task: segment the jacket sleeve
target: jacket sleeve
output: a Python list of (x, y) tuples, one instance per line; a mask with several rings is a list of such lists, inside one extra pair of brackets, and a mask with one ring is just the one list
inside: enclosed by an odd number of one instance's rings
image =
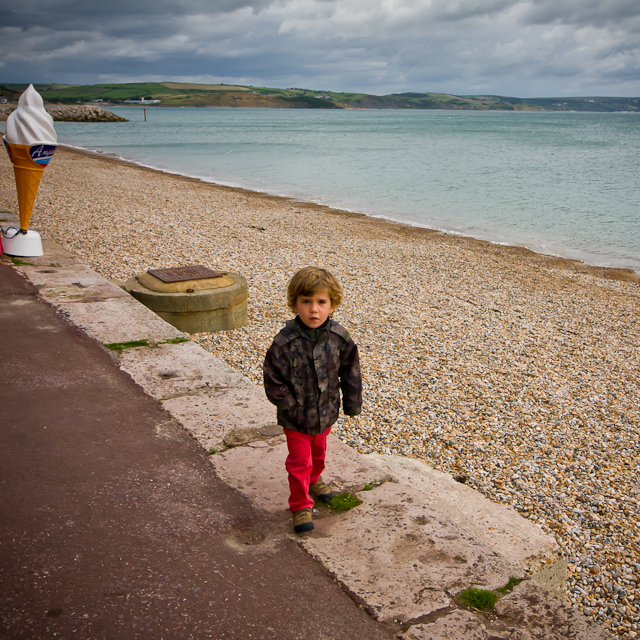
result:
[(361, 413), (362, 403), (362, 383), (358, 349), (356, 344), (349, 338), (346, 346), (341, 355), (341, 364), (339, 373), (343, 404), (343, 409), (345, 414), (351, 416), (357, 415)]
[(268, 400), (282, 410), (287, 411), (296, 406), (296, 401), (287, 382), (290, 378), (289, 367), (280, 349), (274, 342), (267, 352), (263, 366), (263, 376), (265, 392)]

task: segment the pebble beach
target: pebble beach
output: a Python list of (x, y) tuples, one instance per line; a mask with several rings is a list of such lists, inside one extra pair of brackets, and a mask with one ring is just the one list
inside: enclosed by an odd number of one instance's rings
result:
[[(264, 353), (290, 313), (284, 296), (289, 278), (300, 267), (313, 264), (332, 270), (345, 287), (344, 301), (333, 317), (346, 327), (360, 347), (365, 403), (363, 415), (337, 422), (333, 433), (361, 453), (390, 453), (418, 458), (534, 521), (556, 539), (570, 562), (566, 596), (577, 608), (623, 638), (640, 638), (640, 278), (632, 271), (601, 268), (529, 251), (384, 221), (362, 215), (167, 174), (110, 158), (60, 147), (44, 173), (29, 227), (58, 242), (102, 276), (121, 281), (149, 269), (199, 264), (244, 275), (249, 286), (249, 325), (231, 332), (194, 334), (193, 340), (260, 385)], [(0, 154), (0, 210), (18, 211), (12, 167), (6, 154)]]

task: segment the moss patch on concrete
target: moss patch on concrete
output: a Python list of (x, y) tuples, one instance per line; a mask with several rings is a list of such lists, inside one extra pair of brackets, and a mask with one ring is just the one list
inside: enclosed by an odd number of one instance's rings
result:
[(150, 345), (147, 340), (138, 340), (136, 341), (125, 342), (111, 343), (107, 343), (103, 345), (106, 348), (115, 351), (121, 351), (125, 349), (139, 347), (149, 347)]
[(362, 503), (362, 501), (351, 493), (337, 493), (325, 504), (333, 511), (338, 513), (348, 511)]
[(464, 605), (480, 611), (488, 611), (493, 609), (499, 597), (495, 592), (483, 589), (471, 588), (462, 592), (459, 596), (460, 601)]

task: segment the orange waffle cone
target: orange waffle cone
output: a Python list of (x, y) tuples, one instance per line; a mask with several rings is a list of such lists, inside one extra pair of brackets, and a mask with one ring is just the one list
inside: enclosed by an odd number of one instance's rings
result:
[(43, 171), (39, 170), (25, 169), (14, 166), (14, 170), (19, 206), (20, 229), (27, 231), (33, 207)]
[[(55, 148), (42, 145), (23, 145), (8, 143), (5, 138), (5, 144), (14, 168), (19, 207), (20, 225), (22, 230), (27, 231), (32, 211), (42, 174), (47, 163)], [(43, 160), (36, 160), (41, 157), (38, 153), (47, 148), (51, 150)]]

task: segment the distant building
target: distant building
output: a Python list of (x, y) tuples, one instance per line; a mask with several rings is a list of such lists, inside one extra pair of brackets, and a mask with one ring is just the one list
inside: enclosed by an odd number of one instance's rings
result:
[(129, 104), (142, 104), (147, 105), (160, 104), (161, 101), (157, 99), (145, 98), (144, 97), (140, 99), (134, 99), (124, 100), (124, 103)]

